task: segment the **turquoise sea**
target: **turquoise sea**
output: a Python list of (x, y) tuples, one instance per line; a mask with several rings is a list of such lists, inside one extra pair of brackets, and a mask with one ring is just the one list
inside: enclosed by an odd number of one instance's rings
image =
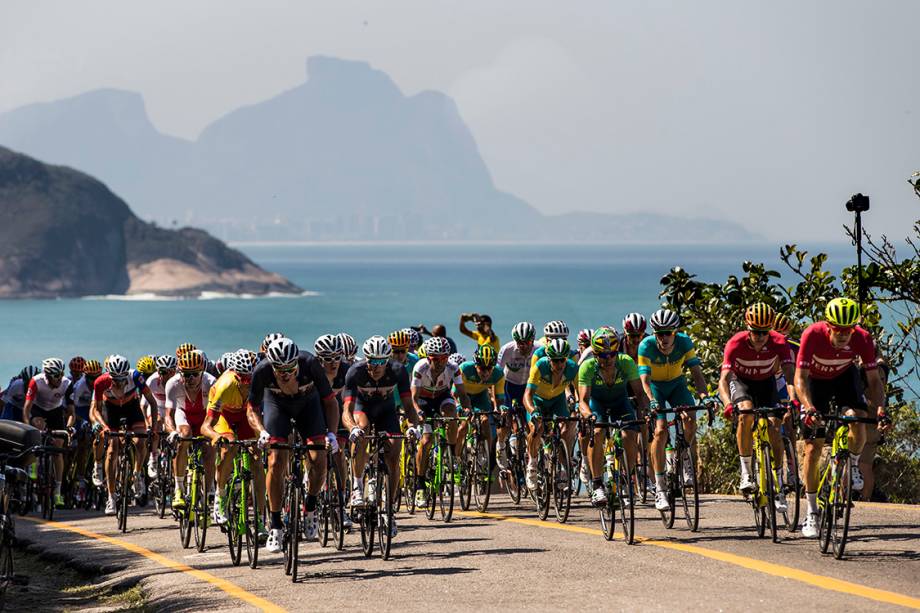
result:
[[(658, 307), (659, 280), (672, 266), (681, 266), (708, 281), (724, 280), (728, 274), (739, 273), (742, 260), (763, 261), (782, 271), (778, 245), (709, 247), (697, 246), (522, 246), (437, 244), (432, 245), (239, 245), (259, 265), (284, 275), (308, 291), (303, 297), (221, 298), (187, 300), (128, 300), (115, 298), (0, 301), (0, 385), (25, 365), (53, 355), (66, 360), (77, 354), (98, 359), (116, 351), (134, 360), (141, 354), (172, 352), (180, 342), (190, 341), (204, 349), (212, 359), (239, 346), (255, 348), (267, 331), (282, 331), (307, 348), (321, 333), (347, 331), (359, 340), (409, 325), (443, 323), (467, 355), (474, 346), (456, 330), (460, 312), (471, 311), (490, 314), (501, 340), (507, 340), (510, 328), (519, 320), (529, 320), (540, 326), (549, 319), (564, 319), (573, 330), (611, 322), (618, 326), (626, 313), (635, 309), (647, 314)], [(854, 260), (852, 250), (845, 245), (819, 249), (832, 255), (829, 268), (834, 271)]]

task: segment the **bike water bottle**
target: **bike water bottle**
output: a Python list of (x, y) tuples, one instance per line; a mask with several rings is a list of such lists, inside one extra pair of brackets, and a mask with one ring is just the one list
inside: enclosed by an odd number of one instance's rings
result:
[(665, 451), (666, 457), (666, 465), (668, 473), (674, 473), (675, 467), (674, 448), (669, 444), (668, 444)]
[(511, 455), (516, 458), (517, 455), (517, 445), (518, 439), (516, 434), (512, 433), (508, 440), (509, 445), (511, 450)]

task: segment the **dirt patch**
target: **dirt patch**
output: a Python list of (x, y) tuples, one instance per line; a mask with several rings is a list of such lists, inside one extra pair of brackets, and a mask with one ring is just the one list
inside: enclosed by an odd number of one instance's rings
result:
[(64, 563), (54, 556), (49, 556), (30, 547), (19, 547), (14, 552), (14, 569), (17, 580), (0, 599), (0, 611), (45, 611), (66, 612), (73, 611), (114, 612), (142, 612), (153, 611), (148, 605), (145, 593), (137, 583), (108, 580), (106, 575), (94, 572), (85, 567), (77, 568), (73, 565)]

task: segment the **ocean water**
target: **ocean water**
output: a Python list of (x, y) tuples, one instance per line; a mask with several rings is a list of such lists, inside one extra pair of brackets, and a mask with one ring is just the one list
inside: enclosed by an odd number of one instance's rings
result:
[[(212, 359), (238, 347), (256, 348), (267, 331), (282, 331), (307, 349), (321, 333), (347, 331), (361, 343), (366, 337), (409, 325), (444, 323), (465, 354), (469, 355), (474, 344), (456, 331), (460, 312), (489, 313), (503, 342), (509, 339), (510, 329), (517, 321), (528, 320), (539, 326), (550, 319), (564, 319), (572, 330), (611, 322), (618, 327), (625, 313), (636, 310), (647, 314), (658, 308), (659, 279), (678, 264), (706, 281), (719, 281), (740, 270), (742, 260), (763, 261), (782, 271), (778, 245), (714, 247), (451, 245), (243, 245), (239, 247), (263, 267), (284, 275), (308, 291), (297, 297), (224, 297), (214, 294), (203, 299), (170, 300), (153, 297), (0, 301), (0, 385), (29, 363), (39, 364), (44, 357), (57, 356), (67, 360), (75, 354), (100, 359), (118, 352), (134, 360), (141, 354), (172, 352), (178, 344), (189, 340), (205, 350)], [(844, 246), (820, 249), (830, 254), (830, 271), (852, 262), (852, 250)]]

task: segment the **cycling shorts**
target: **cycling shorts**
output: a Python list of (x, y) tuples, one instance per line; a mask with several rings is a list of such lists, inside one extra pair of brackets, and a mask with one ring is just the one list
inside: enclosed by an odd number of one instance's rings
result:
[(274, 443), (287, 443), (292, 430), (292, 418), (297, 431), (303, 440), (309, 443), (318, 443), (325, 437), (327, 430), (325, 415), (319, 397), (315, 395), (292, 412), (276, 403), (265, 403), (263, 409), (263, 422), (270, 437), (270, 441)]
[(214, 427), (214, 431), (220, 434), (234, 434), (237, 440), (256, 439), (258, 435), (249, 424), (246, 411), (240, 411), (238, 412), (221, 412)]
[(456, 402), (448, 390), (438, 395), (432, 398), (418, 398), (417, 401), (423, 417), (427, 419), (434, 416), (440, 416), (445, 406), (449, 405), (456, 408)]
[(355, 413), (362, 413), (367, 417), (369, 424), (373, 426), (376, 432), (397, 435), (401, 434), (398, 414), (395, 405), (391, 402), (382, 402), (365, 405), (357, 401), (354, 410)]
[(50, 410), (46, 410), (33, 406), (31, 410), (30, 419), (34, 422), (35, 418), (40, 418), (44, 419), (47, 427), (53, 430), (61, 430), (65, 428), (65, 424), (64, 411), (63, 407), (58, 407)]
[[(830, 407), (832, 400), (842, 414), (846, 408), (864, 411), (868, 411), (868, 406), (864, 396), (864, 390), (857, 368), (852, 365), (836, 378), (826, 380), (809, 378), (808, 384), (810, 395), (816, 411), (823, 416), (830, 414)], [(823, 426), (816, 429), (807, 428), (803, 423), (801, 429), (802, 438), (809, 440), (827, 438), (828, 433)]]
[[(552, 417), (568, 417), (570, 414), (566, 399), (566, 395), (563, 393), (551, 399), (544, 399), (534, 394), (533, 399), (534, 406), (543, 418)], [(533, 418), (533, 414), (529, 413), (526, 417), (529, 424)]]
[(735, 406), (744, 401), (751, 401), (755, 408), (775, 407), (778, 401), (778, 395), (775, 377), (771, 377), (761, 380), (748, 380), (733, 374), (729, 377), (729, 386), (731, 401)]
[[(637, 420), (636, 410), (627, 395), (623, 395), (618, 402), (606, 404), (602, 406), (593, 399), (589, 400), (589, 406), (593, 414), (599, 422), (608, 422), (620, 420)], [(624, 428), (627, 430), (636, 431), (640, 431), (640, 426), (636, 424)]]
[(138, 398), (135, 398), (122, 405), (104, 402), (105, 423), (110, 429), (117, 430), (121, 429), (121, 420), (124, 419), (129, 429), (145, 425), (145, 421)]
[(506, 381), (505, 386), (505, 394), (507, 406), (511, 407), (515, 400), (523, 406), (523, 399), (526, 388), (526, 384), (517, 384)]
[[(658, 382), (651, 380), (650, 385), (654, 397), (660, 408), (682, 406), (691, 406), (697, 404), (689, 390), (684, 375), (671, 380)], [(657, 413), (657, 419), (665, 419), (666, 415), (662, 413)]]

